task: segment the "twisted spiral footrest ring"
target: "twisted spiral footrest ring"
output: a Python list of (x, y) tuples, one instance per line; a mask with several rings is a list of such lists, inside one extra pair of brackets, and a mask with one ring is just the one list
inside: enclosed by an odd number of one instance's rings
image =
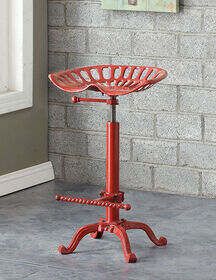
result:
[(105, 207), (110, 207), (118, 209), (123, 209), (127, 211), (131, 209), (131, 205), (129, 204), (125, 204), (112, 202), (100, 200), (94, 200), (81, 198), (68, 196), (56, 195), (56, 199), (57, 201), (70, 202), (79, 204), (83, 204), (96, 206)]

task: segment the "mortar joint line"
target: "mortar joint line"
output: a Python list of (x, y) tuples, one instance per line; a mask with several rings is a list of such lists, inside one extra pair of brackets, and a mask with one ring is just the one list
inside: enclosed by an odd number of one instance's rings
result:
[(66, 52), (65, 55), (65, 61), (66, 59), (65, 63), (67, 70), (69, 67), (69, 61), (70, 53)]
[(199, 173), (199, 178), (198, 191), (198, 195), (201, 196), (202, 196), (202, 180), (203, 182), (202, 175), (204, 173), (200, 172)]
[(153, 138), (157, 139), (158, 138), (157, 135), (157, 116), (155, 113), (153, 116)]
[(180, 143), (179, 142), (177, 143), (176, 156), (177, 160), (176, 165), (179, 166), (180, 166)]
[(132, 163), (133, 159), (133, 138), (131, 138), (130, 141), (130, 160)]
[(66, 106), (61, 106), (64, 107), (64, 126), (66, 129), (67, 125), (67, 110)]
[(153, 191), (155, 188), (155, 167), (154, 166), (150, 166), (151, 176), (151, 184)]
[(180, 112), (180, 107), (181, 97), (181, 93), (180, 86), (178, 85), (176, 86), (177, 94), (177, 99), (176, 106), (176, 110), (179, 115)]
[(204, 115), (201, 115), (201, 137), (203, 143), (205, 140), (205, 119)]
[(201, 9), (201, 32), (204, 32), (204, 9)]
[(66, 1), (64, 1), (64, 25), (66, 28), (67, 24), (67, 14)]
[(131, 32), (130, 35), (130, 51), (133, 56), (134, 54), (134, 47), (133, 49), (134, 44), (134, 40), (135, 32)]
[(205, 88), (205, 76), (204, 78), (205, 74), (205, 66), (203, 60), (201, 66), (202, 82), (202, 87)]
[(181, 50), (180, 46), (181, 46), (180, 42), (180, 38), (181, 34), (179, 32), (177, 35), (176, 41), (177, 39), (177, 54), (175, 55), (180, 56), (180, 48)]
[(65, 165), (65, 155), (62, 155), (62, 157), (61, 170), (63, 179), (66, 180), (66, 176)]
[(68, 119), (68, 108), (69, 107), (65, 106), (65, 126), (66, 130), (67, 128), (71, 128), (70, 127)]

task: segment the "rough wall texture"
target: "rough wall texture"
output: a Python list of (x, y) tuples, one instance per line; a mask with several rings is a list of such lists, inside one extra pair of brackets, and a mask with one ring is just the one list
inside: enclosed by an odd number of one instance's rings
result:
[[(169, 77), (159, 85), (146, 92), (133, 94), (120, 98), (120, 105), (118, 109), (118, 118), (121, 123), (121, 185), (129, 188), (195, 195), (216, 196), (216, 40), (216, 0), (181, 0), (180, 14), (173, 14), (115, 11), (102, 11), (100, 1), (55, 1), (49, 0), (49, 61), (50, 71), (92, 64), (108, 63), (156, 65), (168, 69)], [(68, 94), (64, 94), (50, 86), (49, 102), (49, 143), (50, 157), (54, 164), (57, 177), (77, 183), (87, 183), (104, 185), (105, 167), (105, 125), (108, 114), (108, 106), (83, 104), (71, 105)]]

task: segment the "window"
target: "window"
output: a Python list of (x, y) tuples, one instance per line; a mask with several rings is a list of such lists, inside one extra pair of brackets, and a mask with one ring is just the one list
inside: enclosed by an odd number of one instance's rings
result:
[(30, 107), (33, 105), (33, 0), (0, 0), (0, 37), (0, 63), (1, 67), (0, 74), (0, 114), (6, 113)]

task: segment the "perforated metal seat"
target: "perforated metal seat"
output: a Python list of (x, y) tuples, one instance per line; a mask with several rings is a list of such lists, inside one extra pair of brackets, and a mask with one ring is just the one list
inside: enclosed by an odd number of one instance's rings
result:
[(92, 89), (101, 92), (110, 96), (124, 95), (128, 94), (132, 92), (139, 91), (147, 89), (167, 76), (167, 72), (160, 68), (144, 66), (134, 66), (112, 65), (99, 65), (97, 66), (90, 66), (69, 70), (61, 71), (57, 73), (50, 74), (49, 77), (53, 84), (54, 84), (59, 88), (65, 91), (70, 92), (79, 92), (83, 91), (87, 89)]

